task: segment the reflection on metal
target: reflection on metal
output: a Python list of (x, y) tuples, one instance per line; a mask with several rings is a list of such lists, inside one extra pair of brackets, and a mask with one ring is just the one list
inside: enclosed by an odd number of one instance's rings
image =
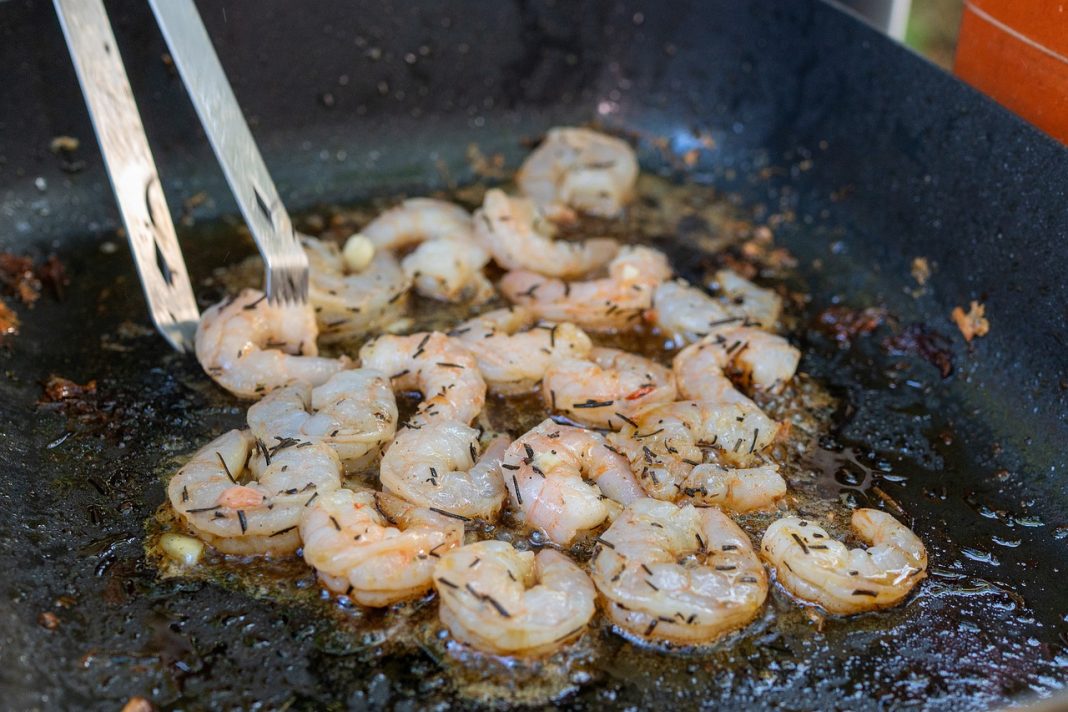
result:
[(175, 231), (144, 130), (102, 0), (55, 0), (55, 5), (85, 98), (122, 216), (153, 321), (170, 344), (178, 350), (191, 351), (199, 315), (184, 261), (177, 242)]
[(306, 302), (308, 288), (308, 262), (286, 210), (263, 161), (200, 17), (192, 0), (150, 0), (150, 4), (198, 115), (241, 210), (266, 264), (266, 290), (271, 301)]

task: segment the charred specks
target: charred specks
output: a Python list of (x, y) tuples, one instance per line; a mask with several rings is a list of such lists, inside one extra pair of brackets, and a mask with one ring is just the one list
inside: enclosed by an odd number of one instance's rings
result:
[(439, 508), (433, 507), (429, 507), (430, 510), (435, 512), (441, 515), (462, 521), (467, 522), (473, 521), (468, 517), (447, 511)]
[(232, 483), (236, 484), (236, 480), (233, 476), (225, 460), (221, 454), (216, 450), (216, 455), (226, 474), (228, 478)]
[(256, 440), (256, 446), (259, 451), (264, 458), (266, 466), (271, 466), (271, 454), (262, 439), (258, 438)]
[(609, 407), (614, 404), (614, 400), (602, 401), (597, 401), (589, 398), (587, 401), (579, 403), (573, 403), (572, 408), (576, 409)]
[(430, 333), (426, 333), (423, 337), (417, 346), (412, 356), (413, 359), (417, 358), (424, 352), (424, 348), (430, 337)]

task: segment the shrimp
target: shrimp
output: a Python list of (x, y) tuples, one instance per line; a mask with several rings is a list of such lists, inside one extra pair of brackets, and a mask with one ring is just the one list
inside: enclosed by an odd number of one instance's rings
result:
[(726, 325), (736, 325), (743, 322), (744, 318), (732, 315), (718, 302), (711, 296), (681, 280), (664, 281), (657, 286), (652, 301), (652, 308), (646, 313), (646, 318), (673, 339), (675, 346), (682, 346), (699, 340)]
[(431, 589), (434, 568), (441, 556), (463, 543), (464, 527), (462, 522), (429, 510), (415, 507), (387, 494), (340, 489), (317, 498), (305, 508), (299, 524), (304, 560), (318, 572), (319, 579), (328, 589), (347, 596), (361, 605), (379, 607), (422, 595)]
[(508, 196), (500, 189), (492, 189), (486, 194), (482, 208), (475, 213), (475, 236), (482, 246), (491, 253), (498, 265), (508, 270), (527, 269), (550, 277), (569, 278), (580, 277), (603, 266), (617, 255), (619, 247), (615, 240), (607, 238), (593, 238), (581, 243), (553, 239), (551, 224), (541, 216), (529, 199)]
[(782, 309), (782, 300), (775, 292), (758, 286), (730, 270), (720, 270), (715, 275), (715, 281), (721, 291), (728, 298), (727, 309), (733, 317), (742, 317), (750, 323), (766, 328), (772, 328), (778, 320)]
[(414, 281), (417, 292), (428, 297), (445, 301), (484, 301), (493, 295), (493, 288), (481, 271), (491, 256), (474, 241), (472, 217), (460, 207), (446, 201), (424, 198), (412, 198), (382, 213), (361, 231), (379, 249), (399, 250), (414, 245), (419, 246), (400, 263), (405, 274)]
[(788, 517), (775, 521), (765, 532), (761, 545), (762, 556), (775, 567), (777, 579), (789, 591), (802, 600), (819, 605), (832, 614), (847, 615), (896, 605), (926, 576), (927, 556), (924, 545), (914, 533), (889, 514), (870, 508), (854, 510), (851, 519), (852, 528), (861, 540), (871, 545), (867, 550), (847, 548), (844, 544), (831, 538), (824, 529), (813, 523), (796, 517)]
[(260, 443), (260, 452), (312, 442), (322, 442), (331, 446), (338, 454), (347, 471), (355, 472), (373, 463), (394, 434), (398, 418), (396, 401), (387, 376), (382, 372), (369, 369), (341, 371), (322, 385), (313, 388), (305, 383), (294, 383), (274, 391), (248, 409), (247, 420), (252, 434)]
[(733, 393), (734, 386), (723, 370), (728, 368), (752, 388), (777, 394), (795, 375), (801, 352), (780, 336), (749, 327), (736, 327), (719, 331), (683, 349), (674, 359), (673, 368), (681, 397), (698, 400), (738, 399), (742, 395)]
[(648, 406), (627, 419), (620, 432), (608, 436), (608, 441), (627, 458), (649, 496), (670, 501), (682, 494), (682, 485), (693, 469), (704, 463), (706, 450), (721, 464), (734, 467), (747, 465), (760, 458), (760, 453), (774, 441), (781, 426), (742, 396), (740, 401), (682, 401)]
[(594, 528), (619, 510), (614, 504), (626, 504), (645, 495), (641, 486), (631, 471), (627, 460), (613, 450), (599, 434), (581, 428), (559, 425), (551, 420), (545, 420), (513, 443), (508, 449), (501, 464), (513, 507), (527, 526), (544, 531), (552, 541), (560, 545), (568, 545), (578, 532)]
[(750, 400), (736, 389), (723, 370), (729, 359), (725, 349), (718, 346), (715, 341), (708, 342), (700, 341), (685, 348), (677, 354), (673, 360), (673, 370), (681, 398), (703, 401), (717, 401), (747, 403), (757, 407)]
[(463, 302), (482, 304), (496, 295), (493, 286), (483, 273), (483, 269), (490, 259), (489, 253), (473, 241), (450, 238), (425, 241), (402, 260), (401, 264), (405, 274), (414, 281), (417, 293), (441, 301), (456, 303)]
[(559, 359), (572, 357), (582, 358), (588, 355), (592, 347), (589, 337), (575, 325), (566, 322), (549, 326), (535, 326), (537, 320), (532, 311), (519, 307), (488, 312), (467, 321), (450, 331), (449, 335), (459, 339), (476, 357), (479, 369), (488, 386), (496, 392), (508, 395), (529, 391), (537, 381), (541, 380), (550, 364)]
[(632, 328), (640, 323), (645, 312), (651, 306), (653, 293), (657, 286), (671, 275), (671, 269), (665, 255), (657, 250), (642, 246), (625, 246), (609, 265), (607, 277), (583, 282), (568, 282), (544, 277), (529, 271), (519, 270), (507, 273), (499, 284), (501, 291), (512, 302), (530, 308), (538, 317), (553, 322), (570, 321), (585, 329), (612, 330)]
[(424, 398), (410, 423), (417, 427), (436, 420), (455, 421), (462, 424), (470, 423), (481, 411), (485, 402), (486, 385), (479, 370), (477, 360), (459, 341), (439, 332), (428, 332), (405, 336), (383, 335), (360, 348), (359, 356), (363, 366), (390, 374), (394, 390), (422, 392)]
[(379, 215), (360, 231), (379, 249), (399, 249), (429, 240), (454, 238), (469, 239), (473, 228), (471, 216), (462, 208), (449, 202), (430, 198), (411, 198)]
[(681, 485), (682, 492), (693, 502), (706, 505), (715, 505), (727, 510), (742, 513), (767, 508), (786, 494), (787, 487), (775, 464), (745, 469), (730, 469), (714, 464), (702, 464), (693, 468)]
[(195, 350), (198, 360), (208, 375), (220, 385), (239, 397), (254, 399), (295, 379), (319, 386), (336, 373), (352, 365), (347, 357), (335, 359), (319, 357), (316, 342), (318, 333), (311, 305), (275, 305), (268, 302), (265, 293), (247, 288), (236, 297), (212, 306), (203, 313), (197, 329)]
[(351, 273), (341, 252), (334, 242), (301, 236), (301, 241), (309, 262), (309, 300), (314, 309), (321, 339), (325, 344), (360, 337), (371, 330), (396, 320), (404, 311), (411, 282), (391, 253), (384, 250), (376, 251), (370, 263), (362, 271)]
[(240, 555), (285, 554), (293, 552), (301, 543), (297, 529), (302, 511), (308, 503), (339, 488), (341, 483), (341, 465), (336, 452), (326, 445), (315, 443), (300, 449), (288, 448), (276, 453), (257, 477), (247, 466), (254, 440), (248, 431), (231, 430), (203, 447), (170, 480), (167, 488), (169, 501), (182, 520), (197, 536), (223, 553)]
[(588, 214), (609, 217), (617, 216), (631, 197), (638, 173), (638, 164), (633, 149), (624, 141), (586, 128), (551, 128), (542, 144), (525, 160), (516, 176), (518, 188), (542, 208), (570, 206)]
[(581, 635), (595, 612), (596, 591), (588, 576), (564, 554), (551, 549), (544, 549), (537, 553), (517, 550), (507, 542), (492, 540), (470, 544), (444, 554), (434, 568), (434, 583), (441, 600), (439, 614), (442, 622), (456, 639), (484, 652), (501, 655), (537, 655), (550, 653)]
[(495, 519), (506, 495), (500, 468), (501, 459), (509, 443), (508, 438), (502, 436), (489, 444), (482, 456), (478, 455), (478, 431), (457, 421), (437, 420), (415, 428), (409, 427), (401, 430), (383, 456), (380, 468), (380, 479), (384, 489), (422, 507), (432, 508), (464, 518)]
[(704, 339), (720, 350), (731, 367), (745, 383), (756, 389), (778, 394), (795, 374), (802, 354), (783, 337), (752, 327), (743, 327), (728, 328)]
[(664, 403), (674, 401), (676, 394), (675, 377), (672, 371), (646, 358), (612, 348), (593, 348), (587, 359), (568, 358), (555, 361), (545, 372), (542, 384), (542, 395), (547, 405), (552, 409), (583, 425), (611, 429), (622, 425), (626, 416), (651, 403)]
[(606, 615), (616, 626), (639, 638), (685, 645), (707, 644), (747, 624), (756, 616), (768, 593), (767, 575), (746, 534), (725, 514), (716, 508), (695, 508), (646, 498), (632, 502), (599, 539), (590, 571), (596, 586), (606, 600)]

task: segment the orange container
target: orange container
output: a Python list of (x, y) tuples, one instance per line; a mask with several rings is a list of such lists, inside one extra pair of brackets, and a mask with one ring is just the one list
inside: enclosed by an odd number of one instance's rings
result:
[(1068, 144), (1068, 0), (968, 0), (965, 4), (954, 67), (955, 74), (1060, 141)]

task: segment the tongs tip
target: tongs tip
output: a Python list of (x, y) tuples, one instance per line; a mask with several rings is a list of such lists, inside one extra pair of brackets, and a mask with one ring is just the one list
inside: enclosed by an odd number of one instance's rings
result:
[(307, 304), (309, 280), (308, 267), (306, 263), (302, 265), (294, 265), (272, 266), (267, 269), (266, 276), (266, 291), (270, 303), (286, 305), (302, 305)]

